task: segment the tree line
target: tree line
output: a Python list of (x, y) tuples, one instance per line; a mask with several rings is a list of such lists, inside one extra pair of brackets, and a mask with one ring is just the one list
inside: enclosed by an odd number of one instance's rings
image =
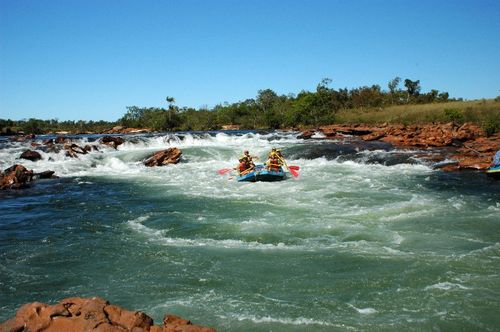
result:
[(421, 104), (453, 101), (447, 92), (441, 92), (434, 89), (426, 93), (421, 93), (420, 81), (401, 78), (397, 77), (388, 82), (387, 90), (383, 90), (379, 85), (365, 86), (352, 89), (345, 88), (336, 90), (330, 87), (331, 79), (325, 78), (317, 86), (315, 91), (302, 91), (296, 95), (279, 95), (271, 89), (259, 90), (256, 97), (230, 104), (226, 103), (217, 105), (211, 109), (178, 108), (173, 97), (167, 97), (168, 108), (143, 108), (135, 106), (127, 107), (127, 112), (118, 122), (122, 125), (132, 127), (147, 127), (156, 130), (216, 130), (227, 124), (237, 125), (245, 129), (273, 129), (316, 126), (335, 123), (337, 112), (341, 110), (358, 109), (380, 109), (388, 106), (408, 104)]
[(316, 126), (335, 123), (337, 113), (341, 110), (358, 109), (375, 110), (394, 105), (435, 103), (452, 101), (447, 93), (433, 89), (429, 92), (421, 93), (420, 81), (396, 77), (388, 82), (387, 89), (383, 89), (378, 85), (366, 86), (350, 89), (345, 88), (336, 90), (330, 87), (332, 80), (328, 78), (321, 80), (314, 91), (302, 91), (297, 94), (279, 95), (271, 89), (259, 90), (256, 97), (233, 103), (219, 104), (212, 108), (198, 108), (178, 107), (173, 97), (166, 97), (167, 108), (128, 106), (125, 114), (115, 122), (99, 121), (67, 121), (30, 119), (17, 121), (0, 119), (0, 128), (4, 134), (18, 130), (37, 134), (46, 132), (67, 131), (74, 133), (100, 132), (117, 125), (138, 128), (148, 128), (157, 131), (196, 130), (216, 130), (225, 125), (236, 125), (243, 129), (273, 129)]

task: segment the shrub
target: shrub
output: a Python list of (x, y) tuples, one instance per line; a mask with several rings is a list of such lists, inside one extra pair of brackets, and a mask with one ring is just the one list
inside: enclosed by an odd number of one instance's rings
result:
[(447, 121), (458, 122), (463, 122), (464, 120), (464, 115), (462, 111), (462, 110), (454, 108), (452, 109), (444, 109), (444, 113), (445, 119), (449, 120)]
[(485, 121), (482, 126), (483, 129), (486, 133), (489, 136), (494, 134), (500, 130), (500, 120), (490, 119), (489, 119)]

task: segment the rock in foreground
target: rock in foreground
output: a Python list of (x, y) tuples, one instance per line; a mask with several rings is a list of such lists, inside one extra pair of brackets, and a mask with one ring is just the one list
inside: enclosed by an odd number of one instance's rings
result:
[(6, 169), (2, 172), (0, 170), (0, 190), (13, 189), (19, 189), (28, 187), (30, 183), (37, 179), (43, 179), (58, 178), (55, 176), (53, 171), (46, 171), (39, 173), (35, 173), (31, 170), (26, 169), (23, 165), (16, 164)]
[(161, 166), (169, 164), (174, 164), (178, 163), (182, 154), (181, 150), (177, 148), (170, 148), (165, 150), (159, 151), (153, 154), (151, 157), (144, 161), (144, 165), (150, 167), (157, 166)]
[(129, 311), (118, 306), (112, 305), (107, 301), (98, 297), (90, 298), (83, 298), (75, 297), (61, 300), (58, 304), (51, 305), (35, 302), (21, 306), (15, 316), (0, 325), (0, 332), (33, 332), (37, 331), (52, 332), (65, 332), (70, 331), (74, 332), (87, 331), (112, 332), (123, 332), (127, 331), (134, 332), (214, 332), (214, 329), (191, 324), (189, 321), (173, 315), (166, 315), (161, 326), (155, 326), (151, 317), (139, 311)]

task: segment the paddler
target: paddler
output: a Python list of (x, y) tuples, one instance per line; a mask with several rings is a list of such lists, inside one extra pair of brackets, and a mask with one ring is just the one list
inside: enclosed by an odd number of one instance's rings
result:
[(237, 169), (240, 175), (246, 171), (247, 167), (247, 165), (244, 159), (242, 158), (239, 159), (239, 163), (238, 166), (234, 169)]
[(279, 172), (281, 167), (281, 162), (278, 158), (277, 154), (272, 154), (266, 163), (268, 170), (276, 172)]
[(266, 164), (269, 170), (279, 172), (281, 167), (283, 164), (284, 157), (281, 153), (281, 151), (275, 148), (272, 148), (272, 149), (268, 156), (268, 160)]
[(253, 157), (250, 155), (248, 150), (245, 150), (243, 155), (239, 160), (244, 162), (245, 164), (245, 171), (249, 170), (253, 170), (255, 166), (253, 160), (254, 157)]
[(284, 158), (281, 152), (281, 150), (274, 148), (272, 148), (272, 149), (268, 156), (268, 159), (272, 159), (270, 158), (275, 157), (279, 160), (280, 167), (283, 163)]

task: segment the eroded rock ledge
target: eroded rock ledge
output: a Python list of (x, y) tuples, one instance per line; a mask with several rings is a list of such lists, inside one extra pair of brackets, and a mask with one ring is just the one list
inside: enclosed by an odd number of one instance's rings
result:
[(317, 129), (303, 132), (299, 137), (306, 139), (311, 138), (316, 132), (320, 132), (328, 139), (338, 139), (348, 135), (357, 136), (366, 141), (378, 140), (392, 144), (397, 147), (412, 147), (422, 149), (441, 149), (440, 158), (436, 158), (436, 161), (447, 159), (455, 160), (457, 164), (445, 166), (444, 170), (475, 169), (484, 170), (491, 166), (492, 159), (496, 151), (500, 150), (500, 133), (489, 136), (479, 127), (471, 123), (460, 125), (452, 123), (440, 124), (414, 125), (409, 126), (384, 124), (375, 126), (362, 124), (350, 125), (336, 125), (324, 126)]
[(126, 331), (135, 332), (215, 332), (215, 329), (192, 324), (190, 321), (174, 315), (166, 314), (161, 325), (153, 325), (153, 319), (144, 313), (137, 311), (129, 311), (118, 306), (112, 305), (107, 301), (99, 297), (87, 298), (72, 297), (64, 299), (53, 305), (36, 302), (26, 304), (20, 307), (15, 316), (0, 325), (0, 332), (69, 332), (91, 331), (108, 332), (122, 332)]

